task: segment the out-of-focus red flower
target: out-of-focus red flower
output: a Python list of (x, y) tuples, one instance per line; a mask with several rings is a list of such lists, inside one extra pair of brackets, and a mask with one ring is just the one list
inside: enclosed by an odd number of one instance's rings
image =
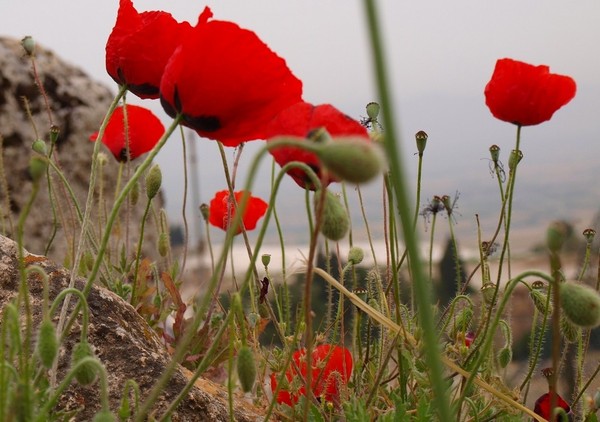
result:
[[(209, 223), (224, 230), (228, 230), (229, 226), (233, 220), (235, 213), (233, 204), (230, 201), (228, 189), (216, 193), (214, 198), (210, 201), (209, 210)], [(256, 226), (258, 221), (265, 213), (268, 207), (267, 203), (261, 199), (256, 197), (250, 196), (248, 200), (242, 220), (245, 230), (253, 230)], [(239, 208), (244, 191), (239, 191), (234, 193), (235, 200)], [(236, 228), (236, 234), (242, 233), (242, 227)]]
[[(346, 136), (355, 135), (363, 137), (366, 142), (370, 140), (367, 130), (357, 121), (348, 116), (329, 104), (315, 105), (305, 102), (299, 102), (282, 111), (268, 126), (268, 139), (278, 136), (294, 136), (302, 138), (307, 142), (313, 132), (320, 128), (325, 128), (332, 137), (335, 143), (335, 136)], [(318, 157), (313, 153), (292, 147), (282, 147), (270, 151), (276, 162), (282, 167), (288, 163), (294, 161), (303, 162), (313, 169), (321, 179), (321, 166)], [(288, 173), (300, 187), (314, 190), (315, 188), (305, 172), (299, 169), (291, 169)], [(325, 187), (333, 181), (337, 181), (331, 174), (324, 182)]]
[(470, 331), (466, 333), (464, 339), (464, 343), (467, 348), (469, 348), (473, 342), (475, 338), (475, 333), (472, 331)]
[(188, 22), (179, 23), (168, 13), (161, 11), (154, 11), (138, 13), (134, 7), (131, 0), (121, 0), (116, 22), (106, 44), (106, 67), (109, 74), (118, 84), (127, 86), (130, 91), (141, 98), (158, 98), (160, 83), (166, 63), (185, 35), (191, 30), (191, 26)]
[[(550, 393), (545, 393), (536, 400), (534, 408), (534, 413), (545, 418), (545, 419), (550, 420), (551, 415), (550, 402), (551, 400)], [(565, 413), (569, 414), (570, 410), (570, 406), (561, 396), (557, 394), (557, 406), (565, 410)], [(568, 422), (568, 419), (562, 418), (557, 419), (561, 422)]]
[[(164, 127), (160, 120), (149, 110), (143, 107), (132, 105), (126, 105), (127, 121), (127, 137), (126, 135), (125, 118), (122, 105), (115, 109), (106, 127), (102, 141), (111, 152), (116, 160), (123, 162), (127, 161), (127, 138), (129, 141), (129, 158), (132, 160), (149, 151), (155, 146), (165, 131)], [(98, 135), (98, 131), (90, 136), (90, 141), (96, 141)]]
[(494, 116), (499, 119), (507, 122), (522, 126), (536, 125), (550, 119), (556, 110), (565, 105), (576, 95), (576, 84), (572, 77), (549, 73), (549, 67), (544, 65), (536, 66), (506, 58), (497, 60), (494, 72), (491, 79), (485, 88), (486, 104)]
[[(348, 350), (343, 347), (329, 344), (323, 344), (315, 348), (312, 353), (312, 379), (311, 384), (313, 393), (317, 398), (324, 397), (325, 400), (339, 404), (340, 396), (341, 384), (347, 384), (351, 374), (353, 365), (352, 355)], [(303, 381), (299, 380), (298, 373), (293, 366), (287, 370), (285, 374), (288, 384), (297, 379), (296, 383), (302, 386), (296, 391), (289, 391), (283, 388), (278, 391), (277, 398), (278, 403), (283, 403), (293, 406), (298, 400), (301, 395), (305, 395), (305, 389), (303, 385)], [(295, 351), (292, 358), (301, 372), (302, 377), (305, 377), (307, 373), (306, 360), (306, 349)], [(277, 374), (273, 372), (270, 376), (272, 392), (277, 388)]]
[(302, 82), (291, 73), (284, 60), (277, 55), (251, 31), (242, 28), (231, 22), (211, 20), (212, 12), (207, 7), (201, 15), (197, 24), (175, 52), (167, 64), (160, 88), (161, 102), (167, 114), (174, 117), (181, 112), (183, 116), (183, 124), (197, 131), (201, 136), (220, 141), (229, 146), (236, 146), (245, 141), (265, 138), (265, 125), (283, 109), (301, 100)]

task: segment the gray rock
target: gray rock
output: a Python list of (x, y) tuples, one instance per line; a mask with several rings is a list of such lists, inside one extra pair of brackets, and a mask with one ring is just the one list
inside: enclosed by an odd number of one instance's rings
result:
[[(14, 228), (19, 214), (31, 194), (31, 181), (27, 172), (29, 160), (32, 155), (31, 146), (36, 137), (48, 141), (51, 122), (45, 102), (36, 85), (33, 75), (31, 59), (27, 57), (18, 40), (0, 37), (0, 137), (3, 142), (4, 181), (0, 172), (0, 233), (15, 238)], [(93, 143), (89, 141), (90, 134), (97, 131), (114, 96), (107, 87), (92, 80), (81, 70), (66, 63), (50, 51), (37, 45), (35, 52), (35, 60), (39, 78), (46, 92), (52, 116), (52, 123), (60, 128), (55, 157), (83, 207), (87, 196)], [(71, 256), (78, 241), (79, 225), (72, 205), (58, 177), (53, 174), (53, 189), (59, 222), (58, 231), (50, 249), (45, 251), (53, 232), (53, 215), (49, 199), (47, 182), (41, 189), (25, 227), (24, 243), (29, 250), (45, 254), (60, 262)], [(126, 232), (124, 222), (129, 220), (130, 245), (135, 244), (145, 201), (140, 200), (137, 206), (131, 209), (128, 219), (122, 212), (121, 239), (115, 237), (116, 242), (122, 241)], [(106, 148), (102, 149), (109, 154), (108, 164), (104, 168), (102, 183), (105, 198), (112, 199), (117, 180), (118, 165)], [(153, 224), (147, 224), (144, 252), (154, 257), (156, 248), (157, 232)], [(31, 115), (30, 120), (24, 104), (24, 97), (28, 102)], [(98, 227), (98, 213), (94, 213), (95, 227)], [(159, 197), (158, 206), (163, 206)], [(97, 202), (93, 208), (99, 208)]]
[[(90, 312), (88, 339), (107, 371), (111, 412), (115, 414), (119, 408), (125, 382), (129, 379), (135, 380), (140, 387), (142, 401), (170, 361), (170, 356), (157, 335), (127, 302), (104, 288), (94, 287), (87, 298)], [(229, 421), (226, 390), (222, 386), (200, 378), (170, 418), (174, 421)], [(9, 239), (0, 235), (0, 308), (3, 316), (5, 306), (16, 298), (19, 284), (17, 244)], [(88, 387), (73, 383), (60, 399), (57, 408), (67, 411), (78, 410), (73, 420), (89, 422), (100, 408), (98, 382)], [(48, 276), (51, 301), (69, 282), (69, 272), (45, 257), (24, 252), (24, 260), (26, 267), (34, 265), (41, 267)], [(153, 409), (154, 416), (160, 416), (174, 397), (180, 392), (189, 378), (189, 371), (179, 366)], [(29, 301), (32, 309), (34, 325), (38, 325), (41, 319), (42, 289), (41, 277), (36, 273), (31, 273), (28, 279)], [(63, 344), (59, 356), (59, 381), (68, 365), (73, 346), (79, 339), (81, 327), (76, 323)], [(261, 411), (242, 399), (234, 398), (235, 420), (248, 421), (262, 420)], [(81, 290), (85, 281), (79, 278), (75, 286)], [(75, 301), (71, 300), (71, 312)]]

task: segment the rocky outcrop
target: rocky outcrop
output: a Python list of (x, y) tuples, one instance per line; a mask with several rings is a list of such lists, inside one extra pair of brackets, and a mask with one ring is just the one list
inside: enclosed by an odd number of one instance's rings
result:
[[(31, 60), (25, 53), (18, 40), (0, 37), (0, 139), (2, 143), (3, 170), (0, 174), (0, 233), (14, 238), (17, 218), (31, 192), (31, 183), (27, 169), (32, 152), (30, 147), (37, 137), (48, 141), (51, 123), (60, 129), (54, 156), (73, 189), (81, 204), (85, 204), (88, 189), (93, 143), (89, 141), (90, 134), (97, 131), (114, 96), (108, 88), (92, 80), (81, 70), (66, 63), (50, 51), (39, 46), (35, 49), (35, 61), (39, 79), (45, 90), (50, 111), (35, 82)], [(54, 174), (52, 185), (54, 214), (50, 203), (47, 184), (41, 189), (25, 227), (25, 247), (37, 253), (44, 253), (54, 232), (53, 213), (58, 221), (58, 231), (47, 254), (59, 262), (63, 261), (77, 243), (79, 226), (70, 200), (58, 178)], [(105, 198), (113, 198), (118, 174), (118, 163), (110, 156), (104, 169), (102, 183)], [(129, 213), (130, 228), (131, 242), (135, 240), (144, 207), (141, 203)], [(152, 225), (148, 225), (145, 252), (152, 254), (155, 249), (157, 235)]]
[[(100, 287), (94, 287), (87, 298), (90, 314), (88, 339), (96, 354), (107, 370), (110, 396), (110, 407), (115, 415), (119, 407), (125, 383), (129, 378), (135, 380), (140, 387), (142, 401), (171, 359), (169, 354), (155, 333), (128, 303), (109, 291)], [(223, 387), (207, 380), (200, 379), (171, 417), (171, 421), (229, 421), (227, 398), (227, 393)], [(19, 283), (17, 245), (9, 239), (0, 235), (0, 307), (3, 315), (5, 306), (17, 296)], [(75, 421), (90, 421), (100, 408), (98, 385), (84, 386), (74, 383), (61, 398), (58, 409), (77, 410)], [(49, 278), (50, 300), (69, 284), (69, 272), (46, 258), (25, 252), (24, 260), (27, 266), (35, 265), (41, 267)], [(153, 410), (154, 416), (160, 416), (171, 401), (181, 390), (188, 380), (189, 372), (180, 366), (173, 376)], [(28, 281), (34, 324), (38, 324), (41, 319), (42, 289), (41, 276), (31, 272)], [(239, 421), (262, 420), (260, 410), (241, 399), (235, 398), (235, 419)], [(62, 373), (68, 364), (73, 346), (80, 336), (80, 327), (76, 324), (61, 348), (59, 363)], [(78, 279), (76, 285), (80, 290), (83, 286), (84, 280)]]

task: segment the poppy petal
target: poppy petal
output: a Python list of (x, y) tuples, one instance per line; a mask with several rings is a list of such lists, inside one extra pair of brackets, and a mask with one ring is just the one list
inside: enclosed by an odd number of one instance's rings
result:
[[(231, 207), (229, 201), (229, 190), (224, 190), (216, 193), (214, 198), (210, 201), (209, 210), (209, 223), (226, 231), (235, 215), (235, 211)], [(247, 203), (242, 219), (245, 230), (251, 230), (255, 229), (258, 221), (265, 213), (268, 207), (267, 203), (261, 199), (256, 197), (250, 196)], [(239, 191), (234, 193), (234, 197), (237, 204), (241, 203), (244, 191)], [(242, 228), (238, 227), (235, 234), (242, 233)]]

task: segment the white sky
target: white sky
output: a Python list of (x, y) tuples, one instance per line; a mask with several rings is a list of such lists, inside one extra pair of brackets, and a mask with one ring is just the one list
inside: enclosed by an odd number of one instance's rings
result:
[[(414, 173), (414, 133), (422, 129), (430, 135), (425, 164), (423, 198), (461, 191), (461, 212), (470, 226), (473, 213), (497, 195), (487, 169), (488, 147), (494, 142), (502, 147), (504, 161), (514, 142), (514, 126), (494, 120), (484, 104), (483, 91), (498, 58), (509, 57), (535, 64), (548, 64), (553, 72), (571, 75), (578, 84), (578, 95), (549, 122), (523, 130), (524, 160), (519, 184), (541, 196), (532, 202), (530, 197), (521, 198), (523, 209), (542, 208), (548, 219), (568, 217), (582, 208), (593, 208), (600, 203), (600, 189), (595, 177), (600, 171), (600, 4), (597, 0), (495, 1), (454, 0), (420, 1), (380, 0), (379, 4), (396, 102), (396, 114), (403, 139), (409, 172)], [(133, 2), (138, 10), (166, 10), (180, 20), (195, 21), (206, 3), (213, 9), (215, 19), (230, 20), (256, 32), (270, 47), (287, 60), (289, 67), (304, 83), (304, 98), (314, 103), (329, 102), (356, 118), (365, 114), (363, 105), (377, 98), (374, 88), (362, 1), (296, 0), (274, 1), (225, 0), (204, 2), (185, 0), (138, 0)], [(116, 18), (118, 1), (44, 0), (0, 0), (0, 34), (19, 38), (30, 35), (68, 61), (82, 68), (94, 78), (114, 86), (104, 69), (104, 46)], [(181, 141), (174, 137), (159, 156), (166, 188), (168, 210), (176, 219), (181, 206), (182, 166), (175, 164), (181, 155)], [(196, 140), (201, 158), (200, 173), (201, 200), (208, 203), (214, 191), (224, 188), (215, 147), (211, 141)], [(254, 189), (259, 195), (268, 192), (267, 182)], [(167, 120), (156, 100), (151, 108)], [(246, 162), (250, 159), (250, 145), (244, 153)], [(129, 96), (130, 102), (150, 104)], [(583, 198), (581, 203), (573, 199), (574, 192)]]

